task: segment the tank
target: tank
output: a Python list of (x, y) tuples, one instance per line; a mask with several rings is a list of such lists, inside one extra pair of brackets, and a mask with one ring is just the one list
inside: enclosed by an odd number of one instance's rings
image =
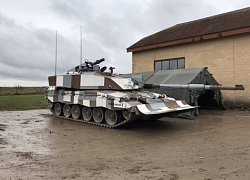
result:
[(105, 60), (104, 58), (91, 62), (88, 61), (67, 71), (67, 73), (63, 75), (48, 76), (49, 86), (45, 90), (45, 98), (48, 99), (48, 106), (55, 117), (77, 121), (109, 128), (116, 128), (132, 122), (138, 119), (157, 119), (179, 111), (188, 111), (198, 107), (187, 104), (184, 100), (176, 100), (163, 94), (160, 94), (148, 91), (146, 89), (159, 88), (167, 89), (172, 88), (180, 89), (183, 88), (194, 89), (217, 90), (245, 90), (242, 85), (229, 86), (196, 84), (145, 84), (141, 75), (132, 75), (131, 78), (125, 78), (113, 73), (114, 67), (109, 67), (109, 72), (105, 72), (107, 68), (106, 66), (100, 68), (99, 64)]

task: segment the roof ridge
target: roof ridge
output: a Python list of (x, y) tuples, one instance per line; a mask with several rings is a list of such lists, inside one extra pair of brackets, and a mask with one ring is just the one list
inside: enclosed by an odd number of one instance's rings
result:
[[(202, 18), (194, 20), (188, 21), (181, 23), (179, 23), (175, 25), (170, 27), (170, 28), (178, 25), (183, 25), (183, 24), (195, 22), (204, 20), (208, 19), (212, 19), (219, 16), (222, 17), (220, 16), (236, 13), (234, 12), (241, 11), (250, 10), (250, 7), (246, 7), (246, 8), (239, 9), (232, 11), (228, 11), (223, 13), (217, 14), (210, 16), (209, 16)], [(167, 27), (166, 29), (168, 29)]]
[[(245, 8), (239, 9), (232, 11), (226, 12), (219, 14), (191, 21), (180, 23), (167, 28), (142, 38), (131, 46), (126, 49), (129, 51), (134, 51), (129, 49), (139, 48), (141, 47), (153, 45), (148, 49), (152, 48), (156, 48), (159, 43), (176, 41), (182, 39), (200, 36), (221, 32), (224, 32), (232, 30), (245, 28), (250, 27), (250, 7)], [(249, 30), (245, 30), (241, 32), (243, 33), (250, 32)], [(185, 41), (181, 42), (185, 44)]]

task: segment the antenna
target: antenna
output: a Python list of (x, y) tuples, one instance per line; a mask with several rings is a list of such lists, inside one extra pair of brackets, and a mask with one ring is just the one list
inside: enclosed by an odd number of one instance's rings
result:
[(56, 32), (56, 41), (55, 54), (55, 77), (57, 75), (57, 71), (56, 73), (57, 67), (57, 29)]
[(79, 69), (81, 69), (82, 59), (82, 26), (80, 26), (80, 62)]

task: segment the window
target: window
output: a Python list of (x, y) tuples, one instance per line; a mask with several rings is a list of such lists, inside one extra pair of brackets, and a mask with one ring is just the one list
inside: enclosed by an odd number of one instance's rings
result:
[(154, 67), (155, 71), (161, 70), (165, 70), (180, 69), (185, 69), (185, 58), (178, 58), (174, 59), (164, 60), (155, 61)]

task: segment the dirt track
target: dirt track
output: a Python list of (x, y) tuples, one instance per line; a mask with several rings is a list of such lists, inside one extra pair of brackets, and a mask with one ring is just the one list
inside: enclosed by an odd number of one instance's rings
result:
[(211, 180), (218, 179), (250, 179), (250, 111), (221, 111), (217, 110), (201, 111), (199, 116), (193, 120), (166, 118), (156, 121), (141, 121), (119, 129), (108, 129), (70, 121), (55, 118), (51, 116), (49, 110), (36, 110), (34, 111), (26, 111), (10, 112), (4, 111), (0, 112), (0, 179), (7, 179), (123, 179), (144, 179), (163, 180), (168, 179), (172, 180), (187, 179)]

